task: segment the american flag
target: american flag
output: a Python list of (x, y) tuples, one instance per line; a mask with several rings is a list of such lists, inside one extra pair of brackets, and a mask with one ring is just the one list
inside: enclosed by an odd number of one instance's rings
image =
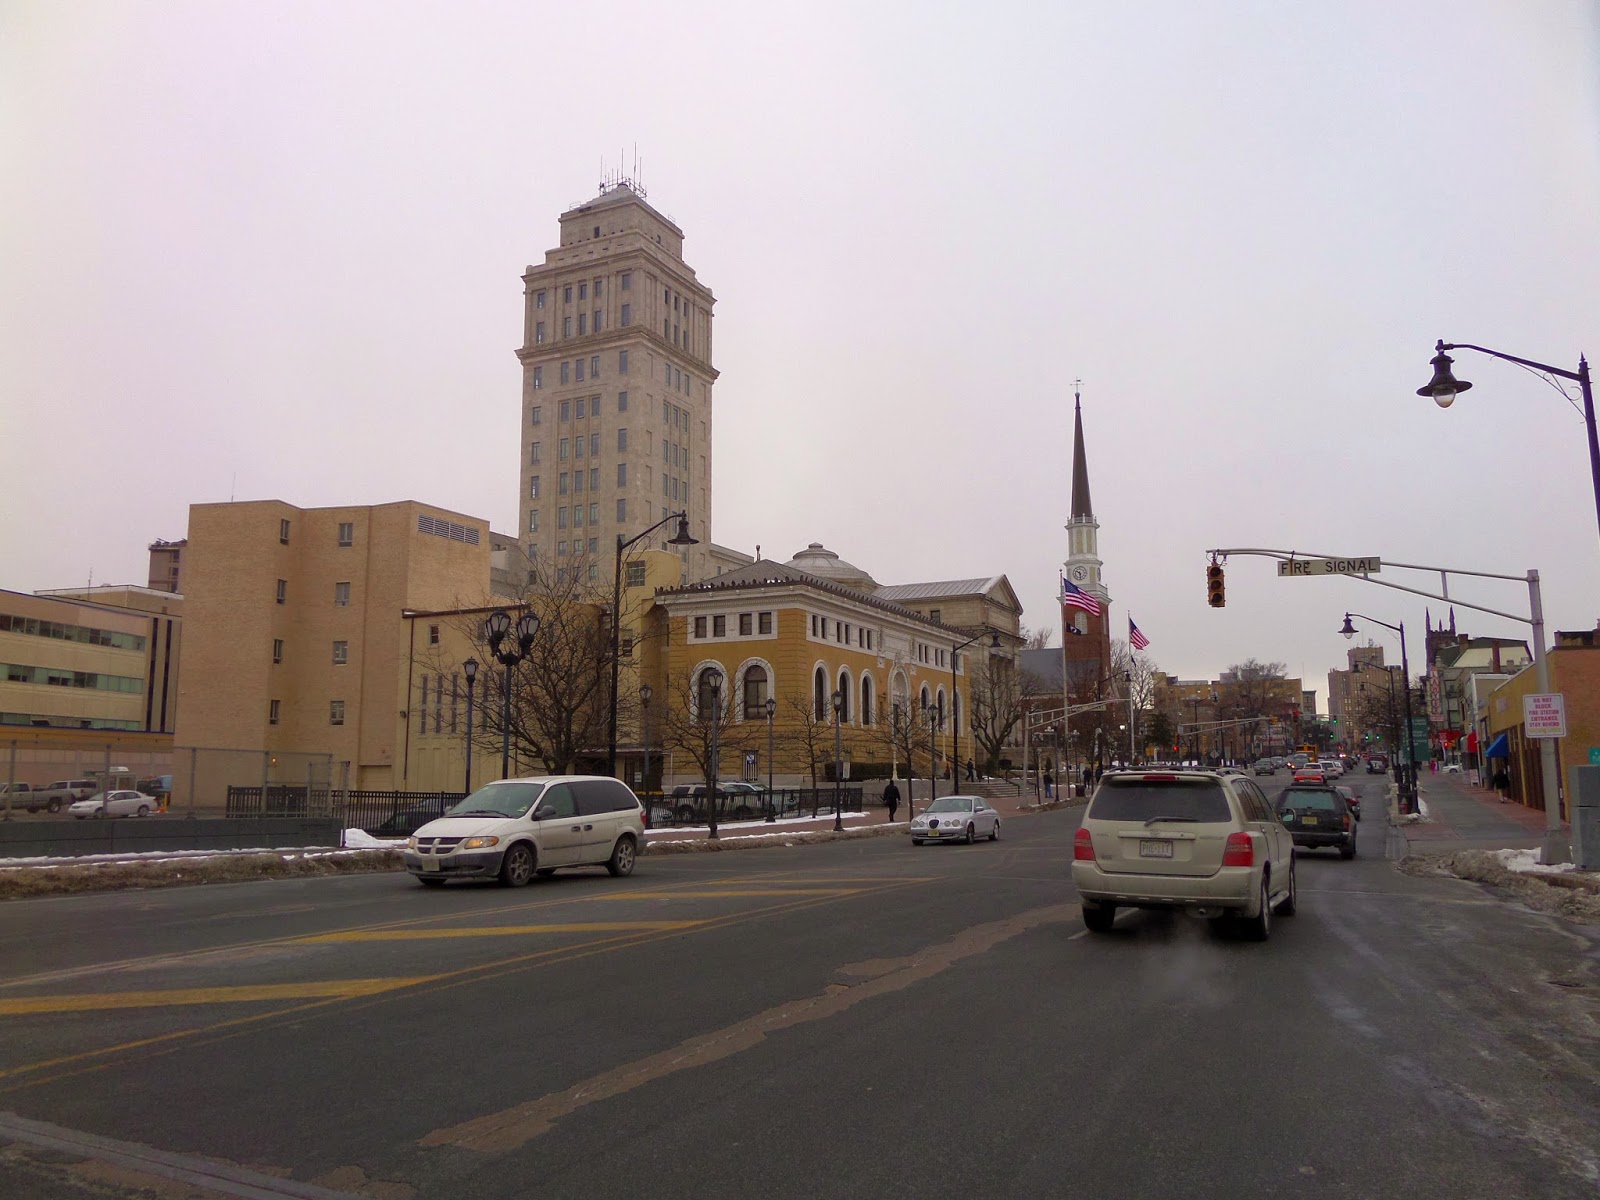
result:
[(1149, 641), (1130, 617), (1129, 622), (1129, 643), (1136, 652), (1144, 650), (1149, 646)]
[(1065, 606), (1077, 607), (1089, 615), (1099, 616), (1103, 612), (1099, 599), (1068, 582), (1063, 576), (1061, 580), (1062, 584), (1061, 603)]

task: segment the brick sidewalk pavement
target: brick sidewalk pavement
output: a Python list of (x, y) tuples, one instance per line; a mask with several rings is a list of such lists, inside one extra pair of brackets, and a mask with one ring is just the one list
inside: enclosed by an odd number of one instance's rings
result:
[(1430, 821), (1398, 827), (1411, 849), (1442, 852), (1464, 849), (1532, 848), (1540, 847), (1546, 827), (1544, 811), (1512, 803), (1502, 803), (1491, 789), (1472, 786), (1464, 775), (1421, 773), (1418, 780), (1419, 793), (1429, 807)]

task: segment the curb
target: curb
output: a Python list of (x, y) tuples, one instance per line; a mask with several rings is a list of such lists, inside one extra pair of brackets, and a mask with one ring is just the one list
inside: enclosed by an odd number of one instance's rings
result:
[(663, 839), (643, 842), (640, 853), (642, 857), (663, 854), (678, 854), (785, 848), (803, 845), (906, 834), (909, 825), (897, 822), (836, 832), (832, 830), (799, 831), (789, 834), (745, 834), (713, 839), (708, 837), (668, 841)]

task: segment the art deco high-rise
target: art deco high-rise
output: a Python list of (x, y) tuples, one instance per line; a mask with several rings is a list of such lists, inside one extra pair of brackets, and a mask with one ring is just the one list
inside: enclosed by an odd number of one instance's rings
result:
[[(642, 188), (624, 179), (604, 184), (598, 196), (560, 215), (560, 244), (525, 272), (525, 330), (518, 356), (523, 368), (520, 500), (523, 542), (537, 570), (603, 583), (610, 579), (617, 534), (629, 538), (673, 511), (686, 510), (698, 546), (685, 549), (686, 579), (705, 575), (710, 536), (712, 445), (712, 330), (714, 298), (683, 259), (683, 230), (647, 202)], [(651, 542), (663, 548), (674, 530), (669, 525)]]

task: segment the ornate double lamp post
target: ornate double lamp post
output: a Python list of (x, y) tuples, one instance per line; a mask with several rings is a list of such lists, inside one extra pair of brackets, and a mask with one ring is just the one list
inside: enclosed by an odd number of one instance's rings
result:
[(509, 741), (512, 677), (514, 668), (528, 657), (539, 626), (539, 617), (530, 611), (524, 611), (515, 623), (514, 631), (510, 614), (503, 608), (492, 613), (485, 622), (485, 634), (491, 653), (505, 668), (502, 722), (502, 778), (509, 778)]

